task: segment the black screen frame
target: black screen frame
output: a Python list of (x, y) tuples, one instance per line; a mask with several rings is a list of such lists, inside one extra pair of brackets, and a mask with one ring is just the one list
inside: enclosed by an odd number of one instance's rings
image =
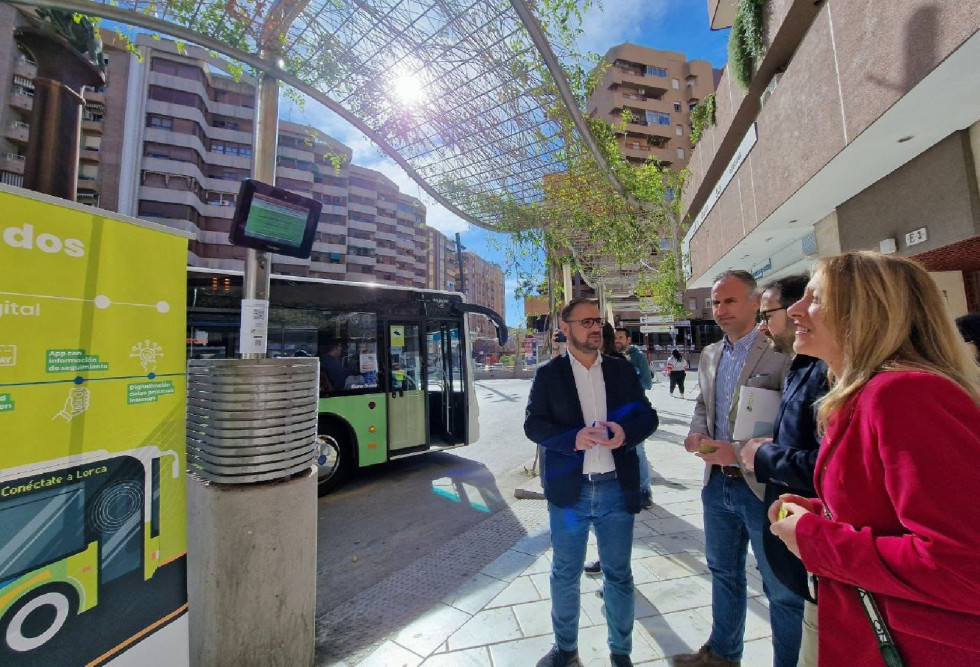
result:
[[(322, 208), (322, 204), (316, 200), (252, 179), (245, 179), (240, 187), (229, 237), (232, 245), (260, 250), (303, 259), (310, 257), (316, 229)], [(285, 243), (277, 243), (268, 239), (247, 235), (246, 225), (254, 198), (256, 194), (291, 205), (307, 209), (308, 213), (302, 242), (298, 246)]]

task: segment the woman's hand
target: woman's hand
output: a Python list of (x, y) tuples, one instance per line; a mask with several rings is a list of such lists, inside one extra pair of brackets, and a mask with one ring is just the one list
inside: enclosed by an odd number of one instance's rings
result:
[(808, 499), (792, 494), (783, 494), (769, 507), (768, 514), (771, 523), (770, 532), (780, 539), (795, 556), (800, 557), (799, 549), (796, 537), (796, 530), (797, 524), (802, 516), (814, 512), (814, 507)]

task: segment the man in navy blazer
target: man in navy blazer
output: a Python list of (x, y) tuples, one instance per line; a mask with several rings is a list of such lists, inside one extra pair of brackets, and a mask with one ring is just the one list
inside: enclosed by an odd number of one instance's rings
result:
[(601, 318), (598, 307), (591, 300), (575, 299), (562, 310), (560, 328), (567, 338), (568, 352), (539, 367), (531, 386), (524, 427), (527, 437), (540, 446), (542, 483), (548, 504), (553, 551), (551, 576), (552, 620), (556, 644), (538, 663), (538, 667), (559, 667), (578, 663), (577, 641), (580, 600), (580, 578), (585, 559), (589, 527), (595, 530), (602, 566), (610, 658), (614, 666), (630, 665), (634, 612), (633, 582), (630, 565), (634, 519), (641, 507), (637, 448), (657, 427), (658, 421), (631, 363), (621, 358), (601, 356)]
[[(754, 471), (758, 482), (765, 484), (764, 504), (766, 511), (781, 494), (790, 493), (806, 497), (816, 497), (813, 480), (820, 439), (817, 430), (815, 402), (829, 390), (826, 362), (804, 355), (796, 355), (791, 364), (775, 424), (773, 437), (751, 439), (740, 452), (745, 468)], [(768, 530), (769, 522), (767, 517), (763, 540), (766, 557), (776, 577), (788, 588), (805, 600), (799, 667), (816, 667), (816, 606), (808, 588), (808, 576), (801, 560), (789, 551), (784, 544)], [(777, 280), (764, 287), (761, 303), (762, 320), (758, 329), (769, 338), (775, 351), (791, 355), (795, 337), (792, 324), (785, 310), (802, 297), (809, 277), (805, 275), (794, 275)]]

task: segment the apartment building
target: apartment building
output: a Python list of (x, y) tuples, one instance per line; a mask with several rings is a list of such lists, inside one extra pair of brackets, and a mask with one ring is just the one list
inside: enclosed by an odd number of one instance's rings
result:
[(459, 282), (459, 275), (455, 241), (434, 228), (427, 228), (428, 251), (427, 255), (428, 271), (428, 288), (433, 289), (455, 291)]
[[(229, 269), (241, 268), (245, 250), (228, 245), (228, 233), (239, 184), (251, 173), (255, 90), (252, 80), (232, 78), (213, 67), (206, 52), (140, 36), (136, 42), (144, 57), (132, 75), (141, 93), (142, 109), (126, 116), (123, 172), (137, 174), (139, 179), (121, 182), (119, 210), (193, 232), (188, 261), (190, 265)], [(427, 286), (425, 208), (417, 199), (404, 194), (383, 174), (350, 163), (351, 149), (309, 127), (282, 121), (279, 127), (276, 185), (320, 201), (323, 208), (310, 259), (273, 256), (273, 271), (279, 274), (365, 281), (421, 287)]]
[(684, 54), (647, 48), (636, 44), (624, 43), (609, 50), (605, 55), (605, 69), (603, 77), (588, 102), (588, 112), (617, 125), (621, 123), (624, 110), (629, 110), (631, 119), (618, 139), (621, 152), (628, 160), (639, 163), (654, 157), (665, 166), (679, 169), (688, 164), (692, 148), (690, 137), (690, 111), (709, 94), (714, 92), (720, 71), (713, 69), (709, 62), (701, 60), (688, 60)]
[[(707, 287), (718, 272), (734, 267), (751, 271), (762, 281), (809, 269), (817, 258), (870, 248), (919, 260), (942, 288), (953, 316), (980, 311), (980, 89), (975, 68), (980, 59), (980, 0), (949, 3), (915, 0), (899, 3), (855, 3), (844, 0), (785, 0), (763, 4), (763, 51), (747, 90), (740, 87), (726, 69), (717, 91), (716, 125), (705, 131), (689, 163), (692, 174), (682, 200), (692, 225), (684, 241), (688, 287)], [(732, 0), (708, 0), (714, 28), (730, 25)]]
[[(469, 251), (462, 251), (463, 271), (461, 280), (455, 239), (450, 239), (437, 230), (428, 227), (428, 288), (452, 291), (464, 290), (468, 301), (491, 308), (506, 319), (506, 311), (504, 273), (500, 266), (488, 261)], [(470, 316), (469, 321), (470, 330), (475, 338), (497, 338), (494, 326), (482, 316)]]
[[(465, 280), (465, 291), (468, 301), (491, 308), (499, 314), (506, 320), (505, 286), (503, 269), (498, 265), (488, 261), (469, 251), (463, 251), (463, 273)], [(469, 316), (470, 331), (477, 337), (496, 338), (495, 328), (486, 318), (479, 316)]]

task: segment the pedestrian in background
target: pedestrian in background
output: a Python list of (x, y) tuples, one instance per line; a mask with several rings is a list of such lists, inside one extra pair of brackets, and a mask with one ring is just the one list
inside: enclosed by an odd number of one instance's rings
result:
[(625, 360), (630, 360), (626, 356), (621, 353), (617, 348), (615, 337), (615, 330), (611, 323), (604, 322), (602, 326), (602, 341), (601, 354), (608, 356), (612, 356), (621, 358)]
[(956, 319), (956, 325), (961, 335), (972, 351), (977, 362), (980, 363), (980, 313), (975, 313), (962, 316)]
[(675, 387), (679, 390), (680, 397), (684, 398), (684, 385), (687, 371), (689, 367), (688, 363), (675, 347), (665, 363), (665, 368), (668, 374), (669, 380), (669, 393), (672, 397)]
[[(764, 511), (782, 494), (791, 493), (807, 497), (814, 496), (813, 479), (820, 440), (816, 420), (816, 402), (828, 391), (827, 366), (822, 360), (802, 354), (794, 354), (794, 329), (786, 310), (803, 297), (809, 277), (801, 274), (789, 276), (770, 282), (761, 294), (759, 331), (768, 338), (773, 350), (793, 357), (776, 420), (772, 437), (755, 438), (748, 441), (740, 453), (745, 468), (754, 472), (758, 482), (765, 484)], [(802, 627), (784, 625), (786, 634), (778, 639), (790, 652), (795, 645), (800, 654), (798, 667), (817, 667), (817, 609), (808, 584), (808, 575), (800, 560), (770, 531), (768, 518), (764, 524), (763, 543), (767, 561), (775, 576), (801, 599), (804, 608)]]
[(548, 507), (553, 552), (550, 584), (555, 645), (538, 663), (538, 667), (561, 667), (578, 663), (577, 643), (580, 608), (580, 584), (590, 524), (595, 531), (603, 571), (610, 660), (615, 667), (631, 666), (634, 590), (631, 563), (634, 517), (640, 510), (639, 469), (636, 446), (655, 431), (658, 421), (632, 366), (623, 359), (600, 355), (602, 318), (594, 302), (576, 298), (562, 310), (560, 326), (568, 341), (568, 352), (538, 368), (531, 386), (524, 426), (526, 436), (541, 447), (541, 480)]
[(773, 532), (818, 576), (819, 664), (829, 667), (844, 665), (881, 665), (895, 646), (907, 666), (976, 667), (980, 662), (980, 505), (974, 498), (977, 462), (980, 458), (980, 389), (977, 366), (953, 325), (942, 295), (928, 273), (912, 260), (872, 252), (853, 252), (819, 262), (802, 300), (788, 310), (796, 328), (795, 351), (825, 360), (830, 368), (831, 388), (820, 404), (817, 421), (825, 432), (813, 481), (819, 498), (785, 495), (768, 510)]
[(747, 600), (746, 560), (749, 542), (757, 560), (769, 606), (776, 667), (796, 667), (798, 648), (779, 639), (799, 632), (803, 610), (802, 601), (775, 577), (766, 559), (762, 538), (765, 522), (764, 487), (757, 483), (752, 472), (744, 469), (738, 456), (739, 446), (730, 441), (740, 386), (750, 386), (781, 391), (790, 358), (771, 349), (755, 325), (760, 302), (755, 279), (747, 271), (727, 271), (716, 278), (711, 293), (714, 320), (725, 333), (723, 340), (705, 347), (699, 365), (699, 393), (685, 449), (705, 460), (704, 486), (702, 490), (706, 560), (711, 573), (712, 627), (710, 636), (698, 652), (673, 656), (674, 665), (709, 667), (732, 667), (740, 665), (743, 651)]
[[(652, 379), (644, 353), (631, 343), (631, 338), (627, 329), (618, 327), (615, 331), (615, 351), (632, 363), (640, 381), (641, 387), (646, 391), (652, 388)], [(653, 506), (650, 468), (645, 450), (645, 443), (641, 443), (637, 448), (640, 464), (641, 505), (642, 509), (649, 509)]]
[(626, 328), (619, 327), (615, 329), (615, 341), (616, 351), (626, 357), (634, 366), (639, 377), (641, 385), (644, 390), (650, 390), (653, 384), (653, 380), (650, 370), (649, 364), (643, 351), (633, 344), (630, 333)]

